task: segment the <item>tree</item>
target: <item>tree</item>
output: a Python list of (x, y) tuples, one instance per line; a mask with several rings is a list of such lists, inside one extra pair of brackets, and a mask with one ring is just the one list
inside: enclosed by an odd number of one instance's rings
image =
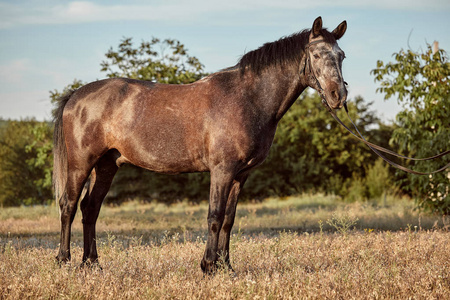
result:
[[(396, 61), (385, 64), (382, 60), (377, 62), (377, 68), (372, 71), (376, 81), (380, 82), (381, 87), (376, 90), (385, 94), (385, 99), (396, 98), (403, 107), (402, 111), (397, 114), (396, 119), (397, 127), (394, 131), (391, 142), (397, 144), (401, 151), (412, 157), (425, 157), (432, 156), (450, 149), (450, 64), (447, 54), (444, 50), (439, 50), (433, 53), (431, 45), (427, 45), (427, 51), (419, 53), (408, 50), (401, 50), (393, 55)], [(403, 183), (404, 188), (416, 198), (419, 207), (427, 210), (444, 214), (450, 214), (450, 172), (448, 169), (443, 172), (428, 176), (424, 176), (408, 174)], [(412, 166), (419, 171), (428, 172), (437, 169), (445, 164), (448, 158), (432, 161), (417, 162)]]
[(46, 122), (40, 122), (33, 120), (25, 120), (21, 121), (4, 121), (5, 125), (0, 128), (0, 191), (0, 206), (15, 206), (20, 205), (43, 204), (47, 203), (52, 199), (51, 182), (52, 158), (52, 132), (51, 125)]
[(162, 41), (154, 37), (150, 42), (142, 41), (137, 48), (133, 48), (132, 38), (124, 38), (119, 45), (117, 51), (114, 51), (112, 47), (105, 55), (107, 59), (101, 63), (101, 71), (106, 72), (108, 77), (124, 77), (157, 82), (161, 83), (180, 84), (192, 83), (206, 75), (203, 70), (203, 66), (197, 58), (188, 54), (186, 48), (180, 41), (171, 39), (166, 39)]

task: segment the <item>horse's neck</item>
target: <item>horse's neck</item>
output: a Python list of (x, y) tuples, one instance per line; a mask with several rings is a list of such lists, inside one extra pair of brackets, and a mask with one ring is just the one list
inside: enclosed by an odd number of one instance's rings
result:
[(265, 111), (265, 115), (270, 115), (278, 122), (304, 90), (307, 86), (306, 80), (304, 76), (300, 75), (297, 67), (285, 67), (283, 68), (279, 67), (274, 67), (270, 70), (263, 71), (260, 75), (252, 75), (255, 76), (251, 83), (253, 87), (248, 89), (254, 90), (254, 96), (261, 109)]
[(286, 93), (284, 97), (279, 99), (280, 100), (279, 105), (278, 112), (277, 110), (276, 117), (277, 121), (278, 121), (284, 116), (287, 111), (293, 104), (298, 98), (303, 91), (304, 91), (307, 86), (308, 85), (302, 84), (300, 81), (295, 84), (292, 83), (290, 87), (286, 89)]

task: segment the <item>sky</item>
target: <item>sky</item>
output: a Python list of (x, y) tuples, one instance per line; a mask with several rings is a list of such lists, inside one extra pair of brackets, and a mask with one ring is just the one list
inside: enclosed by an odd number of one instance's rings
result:
[(244, 53), (257, 48), (263, 44), (311, 27), (315, 18), (321, 16), (325, 27), (331, 31), (345, 19), (348, 25), (347, 31), (338, 44), (346, 53), (343, 69), (344, 79), (349, 85), (349, 97), (362, 96), (365, 100), (374, 102), (372, 107), (383, 121), (393, 120), (401, 107), (394, 98), (385, 102), (384, 95), (376, 92), (378, 85), (370, 71), (376, 67), (377, 60), (394, 61), (392, 54), (402, 49), (421, 51), (436, 40), (442, 50), (450, 51), (450, 0), (379, 0), (375, 1), (297, 0), (276, 1), (262, 0), (236, 0), (218, 1), (212, 0), (118, 1), (114, 0), (84, 1), (42, 0), (0, 0), (0, 118), (7, 119), (35, 118), (39, 120), (50, 120), (52, 106), (49, 99), (49, 92), (55, 89), (59, 91), (76, 79), (88, 82), (104, 78), (107, 74), (100, 72), (100, 64), (105, 58), (105, 54), (111, 47), (116, 48), (124, 37), (132, 37), (136, 45), (144, 40), (148, 41), (155, 37), (162, 39), (170, 38), (178, 40), (185, 45), (190, 55), (198, 58), (209, 73), (234, 65)]

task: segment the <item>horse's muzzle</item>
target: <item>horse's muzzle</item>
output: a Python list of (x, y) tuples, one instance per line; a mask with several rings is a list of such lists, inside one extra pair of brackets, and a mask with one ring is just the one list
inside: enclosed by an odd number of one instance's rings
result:
[(330, 84), (330, 88), (329, 92), (327, 96), (329, 104), (333, 109), (339, 109), (343, 107), (343, 103), (347, 100), (347, 90), (345, 86), (345, 82), (341, 82), (339, 83), (334, 83)]

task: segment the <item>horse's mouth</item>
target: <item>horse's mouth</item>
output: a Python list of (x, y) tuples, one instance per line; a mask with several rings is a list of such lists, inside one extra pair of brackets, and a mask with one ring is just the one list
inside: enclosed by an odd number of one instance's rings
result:
[(341, 101), (336, 103), (332, 103), (328, 102), (326, 98), (323, 93), (319, 93), (322, 99), (322, 104), (330, 109), (339, 109), (343, 108), (346, 104), (346, 101)]

